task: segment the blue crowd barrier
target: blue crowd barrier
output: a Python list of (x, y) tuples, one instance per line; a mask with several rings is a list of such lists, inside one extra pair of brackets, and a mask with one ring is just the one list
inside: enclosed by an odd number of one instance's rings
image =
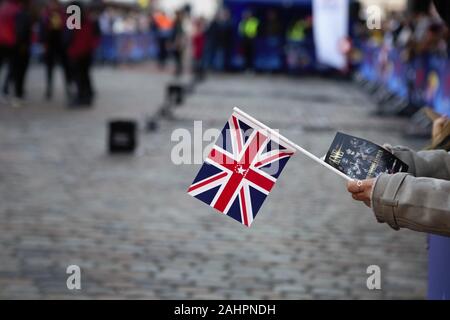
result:
[[(287, 71), (293, 73), (299, 73), (307, 71), (317, 71), (317, 66), (315, 56), (314, 44), (312, 40), (307, 40), (299, 42), (289, 41), (285, 41), (281, 38), (277, 37), (260, 37), (255, 40), (254, 49), (254, 66), (257, 71)], [(235, 41), (237, 42), (235, 50), (233, 50), (232, 61), (233, 68), (241, 71), (244, 67), (244, 55), (240, 41)]]
[(396, 50), (392, 50), (389, 53), (388, 58), (391, 63), (389, 67), (389, 72), (387, 76), (386, 81), (387, 86), (392, 92), (396, 92), (400, 97), (404, 98), (408, 98), (408, 66), (405, 60), (405, 58), (401, 51)]
[(261, 39), (257, 39), (256, 44), (255, 53), (256, 51), (255, 60), (255, 65), (257, 69), (265, 71), (281, 70), (284, 64), (282, 50), (282, 42), (280, 38), (274, 37), (266, 37)]
[(434, 102), (433, 103), (435, 110), (439, 113), (444, 114), (450, 117), (450, 63), (447, 61), (439, 61), (437, 68), (441, 69), (436, 69), (438, 74), (438, 84), (431, 90), (430, 95)]
[(362, 45), (363, 54), (363, 58), (359, 70), (360, 74), (368, 81), (373, 82), (378, 82), (378, 72), (377, 67), (379, 64), (377, 58), (380, 51), (379, 47), (370, 43), (366, 43)]
[(360, 38), (356, 37), (352, 37), (351, 39), (352, 43), (352, 53), (351, 53), (349, 62), (352, 70), (357, 70), (361, 65), (363, 57), (363, 47), (364, 43)]
[(445, 114), (450, 116), (450, 63), (449, 59), (435, 55), (427, 54), (418, 55), (412, 59), (408, 60), (404, 51), (394, 48), (387, 49), (381, 46), (371, 43), (366, 43), (362, 46), (363, 54), (363, 58), (359, 67), (360, 74), (368, 81), (382, 85), (394, 94), (402, 98), (409, 99), (412, 104), (419, 106), (427, 106), (431, 107), (441, 114)]
[(124, 34), (114, 35), (110, 34), (106, 35), (102, 35), (99, 47), (96, 54), (97, 59), (104, 62), (136, 62), (154, 58), (157, 56), (158, 49), (155, 37), (153, 33), (142, 33), (138, 34)]
[[(316, 59), (314, 41), (311, 39), (297, 42), (293, 41), (286, 41), (279, 37), (259, 37), (255, 40), (254, 55), (254, 65), (256, 70), (263, 71), (287, 71), (291, 73), (296, 73), (320, 71)], [(156, 35), (152, 33), (145, 33), (141, 34), (121, 34), (117, 35), (109, 34), (102, 35), (99, 46), (96, 52), (96, 57), (97, 61), (110, 63), (137, 62), (156, 58), (158, 54), (158, 46)], [(212, 52), (212, 49), (207, 46), (205, 50), (205, 62), (206, 66), (219, 70), (224, 68), (225, 53), (219, 50)], [(238, 36), (233, 42), (230, 54), (230, 59), (231, 67), (237, 70), (243, 69), (244, 65), (244, 59), (241, 44), (242, 41)]]
[(429, 244), (428, 257), (429, 262), (428, 265), (428, 290), (427, 297), (431, 300), (450, 300), (450, 273), (448, 272), (450, 269), (450, 237), (447, 237), (435, 235), (429, 235), (428, 244)]

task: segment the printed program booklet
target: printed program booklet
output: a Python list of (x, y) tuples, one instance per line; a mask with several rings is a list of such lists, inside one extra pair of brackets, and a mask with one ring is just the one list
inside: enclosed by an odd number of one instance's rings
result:
[(351, 178), (361, 180), (374, 178), (383, 173), (387, 173), (391, 174), (399, 172), (407, 172), (408, 166), (394, 155), (382, 147), (364, 139), (359, 138), (338, 132), (335, 137), (331, 146), (328, 151), (324, 161)]

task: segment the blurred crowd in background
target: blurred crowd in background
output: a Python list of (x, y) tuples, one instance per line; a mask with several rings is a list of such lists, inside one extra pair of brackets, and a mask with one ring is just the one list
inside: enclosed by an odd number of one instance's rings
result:
[[(360, 46), (361, 52), (361, 60), (356, 71), (365, 81), (374, 84), (374, 92), (380, 105), (388, 105), (382, 112), (390, 114), (412, 115), (423, 106), (431, 107), (440, 114), (450, 115), (450, 66), (449, 62), (450, 44), (450, 33), (443, 19), (448, 20), (447, 16), (440, 17), (435, 8), (425, 1), (418, 3), (417, 7), (409, 11), (389, 14), (384, 20), (381, 29), (369, 31)], [(392, 103), (392, 96), (399, 101), (397, 109), (396, 103)], [(412, 130), (419, 133), (417, 129)]]
[(138, 61), (149, 58), (157, 58), (160, 67), (164, 67), (169, 58), (173, 58), (176, 65), (176, 74), (181, 73), (183, 52), (188, 51), (193, 61), (192, 65), (194, 70), (209, 69), (228, 71), (243, 69), (283, 69), (286, 58), (286, 44), (302, 43), (310, 49), (308, 63), (312, 63), (313, 55), (312, 23), (311, 10), (304, 9), (293, 15), (289, 15), (289, 19), (285, 20), (286, 13), (274, 8), (266, 8), (255, 10), (249, 7), (233, 14), (227, 7), (220, 8), (214, 17), (209, 20), (203, 17), (192, 15), (190, 6), (186, 5), (171, 15), (159, 10), (146, 13), (122, 10), (117, 8), (107, 8), (100, 15), (99, 20), (100, 28), (104, 36), (99, 53), (99, 59), (106, 62)]
[(94, 10), (85, 10), (85, 6), (80, 2), (74, 2), (69, 5), (77, 5), (80, 9), (80, 29), (70, 29), (66, 27), (68, 16), (65, 8), (56, 0), (50, 0), (43, 6), (35, 6), (31, 0), (2, 0), (0, 4), (0, 68), (5, 69), (4, 75), (1, 81), (3, 95), (2, 100), (7, 100), (14, 107), (22, 106), (25, 95), (25, 83), (26, 75), (31, 59), (35, 56), (43, 61), (46, 67), (46, 98), (51, 99), (53, 95), (53, 79), (54, 69), (57, 64), (61, 65), (64, 72), (65, 84), (68, 101), (71, 106), (91, 105), (94, 94), (91, 82), (90, 69), (93, 62), (94, 53), (100, 41), (101, 36)]
[(370, 34), (370, 40), (376, 44), (383, 45), (387, 47), (393, 47), (404, 50), (404, 54), (411, 58), (416, 55), (426, 53), (436, 54), (447, 57), (450, 49), (450, 36), (449, 31), (445, 24), (435, 11), (435, 10), (428, 12), (425, 11), (408, 14), (404, 12), (397, 12), (389, 14), (384, 21), (382, 29), (378, 30), (373, 30)]
[[(94, 61), (111, 64), (135, 62), (151, 59), (156, 60), (160, 68), (164, 69), (169, 64), (175, 75), (180, 76), (188, 71), (201, 76), (206, 69), (226, 71), (244, 69), (248, 70), (263, 69), (274, 70), (283, 69), (286, 59), (285, 45), (289, 43), (297, 52), (303, 42), (309, 51), (303, 60), (311, 66), (314, 58), (313, 48), (311, 8), (303, 9), (286, 19), (274, 8), (260, 8), (257, 14), (249, 8), (242, 9), (236, 19), (226, 7), (220, 8), (214, 18), (208, 21), (203, 17), (193, 17), (190, 5), (181, 6), (175, 13), (169, 14), (159, 10), (143, 10), (139, 7), (98, 2), (80, 2), (62, 3), (57, 0), (41, 2), (26, 0), (0, 0), (0, 64), (2, 91), (2, 101), (21, 107), (25, 94), (25, 80), (30, 61), (42, 61), (46, 68), (46, 86), (45, 97), (50, 100), (53, 96), (53, 77), (55, 66), (60, 65), (64, 73), (66, 93), (70, 106), (88, 106), (92, 104), (94, 92), (89, 71)], [(80, 6), (81, 12), (81, 29), (70, 29), (65, 25), (69, 17), (66, 8), (72, 5)]]
[[(144, 10), (138, 6), (111, 4), (102, 2), (76, 3), (61, 3), (56, 0), (37, 2), (29, 0), (1, 0), (0, 13), (0, 55), (0, 63), (5, 71), (0, 79), (3, 97), (14, 105), (20, 105), (25, 94), (24, 85), (29, 62), (35, 60), (44, 62), (46, 69), (46, 98), (51, 99), (53, 95), (53, 72), (57, 64), (63, 67), (67, 98), (71, 106), (90, 106), (94, 98), (94, 91), (89, 71), (94, 61), (105, 64), (127, 63), (155, 60), (160, 69), (170, 69), (177, 77), (190, 72), (201, 78), (205, 71), (243, 71), (282, 72), (297, 74), (326, 71), (330, 69), (316, 61), (311, 3), (306, 1), (292, 7), (264, 5), (228, 5), (233, 2), (224, 1), (213, 18), (207, 19), (201, 16), (194, 16), (189, 5), (184, 5), (172, 13), (150, 8)], [(392, 59), (389, 55), (395, 50), (403, 63), (407, 64), (425, 53), (447, 58), (449, 47), (449, 33), (435, 11), (425, 10), (389, 13), (382, 19), (382, 29), (367, 29), (364, 13), (359, 3), (353, 0), (350, 6), (350, 22), (348, 39), (343, 39), (341, 49), (348, 59), (348, 67), (340, 72), (349, 74), (361, 67), (368, 77), (380, 76), (385, 78)], [(67, 18), (66, 7), (75, 4), (82, 8), (82, 28), (71, 30), (66, 27)], [(415, 75), (411, 67), (407, 70), (409, 75), (410, 82)], [(367, 59), (377, 58), (377, 64)]]

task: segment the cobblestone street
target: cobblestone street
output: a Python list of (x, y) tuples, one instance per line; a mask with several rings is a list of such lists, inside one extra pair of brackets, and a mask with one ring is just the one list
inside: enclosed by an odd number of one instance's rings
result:
[[(402, 133), (405, 120), (369, 116), (374, 106), (360, 89), (349, 82), (316, 78), (294, 79), (281, 76), (214, 75), (196, 87), (183, 106), (175, 110), (173, 120), (160, 122), (158, 132), (144, 132), (144, 120), (161, 106), (169, 76), (146, 68), (99, 68), (94, 75), (98, 99), (94, 109), (66, 109), (62, 93), (51, 104), (44, 101), (44, 68), (35, 65), (28, 77), (28, 105), (17, 110), (0, 104), (0, 298), (77, 299), (93, 298), (168, 299), (424, 299), (426, 291), (426, 235), (404, 230), (396, 232), (384, 224), (378, 224), (370, 209), (353, 201), (346, 190), (344, 180), (298, 153), (289, 162), (251, 228), (246, 228), (187, 195), (186, 191), (201, 164), (175, 166), (170, 159), (171, 151), (176, 143), (170, 140), (175, 128), (193, 129), (195, 120), (203, 120), (203, 130), (214, 128), (221, 129), (236, 105), (319, 157), (325, 154), (337, 130), (368, 139), (378, 143), (405, 144), (415, 148), (423, 147), (422, 141), (403, 140)], [(133, 156), (109, 156), (106, 151), (107, 120), (118, 116), (140, 120), (139, 149)], [(368, 265), (379, 265), (382, 273), (382, 289), (370, 291), (366, 286)], [(73, 263), (81, 268), (81, 290), (68, 290), (66, 268)], [(195, 152), (203, 152), (197, 143)]]

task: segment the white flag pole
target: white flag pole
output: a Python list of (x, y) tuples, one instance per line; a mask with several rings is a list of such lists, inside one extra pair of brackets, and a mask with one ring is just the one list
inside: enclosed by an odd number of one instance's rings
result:
[(282, 141), (289, 145), (293, 148), (298, 150), (302, 153), (323, 166), (337, 174), (346, 180), (351, 181), (352, 179), (346, 175), (330, 165), (314, 155), (288, 139), (272, 129), (241, 110), (235, 106), (234, 111), (238, 113), (249, 120), (278, 138)]

